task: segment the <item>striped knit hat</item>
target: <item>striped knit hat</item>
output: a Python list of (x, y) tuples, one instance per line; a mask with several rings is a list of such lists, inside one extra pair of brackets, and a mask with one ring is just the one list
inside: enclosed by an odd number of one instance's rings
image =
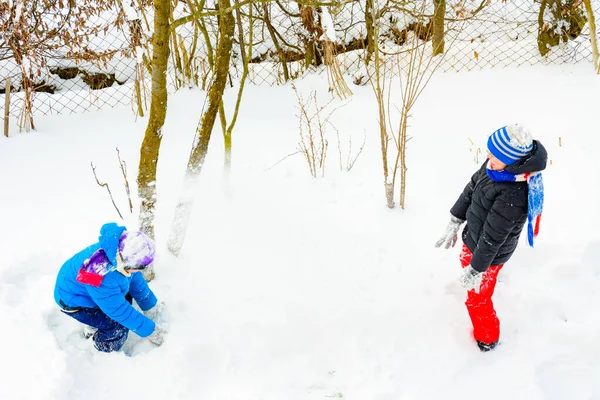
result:
[(533, 146), (532, 136), (529, 130), (518, 124), (513, 124), (501, 128), (494, 132), (489, 138), (487, 144), (488, 149), (492, 155), (506, 165), (510, 165), (529, 155)]

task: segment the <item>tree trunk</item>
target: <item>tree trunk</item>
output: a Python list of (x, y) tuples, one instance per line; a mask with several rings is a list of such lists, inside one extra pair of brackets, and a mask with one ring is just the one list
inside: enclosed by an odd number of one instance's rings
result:
[(230, 163), (230, 158), (228, 159), (231, 153), (231, 135), (228, 135), (227, 122), (225, 111), (224, 103), (222, 100), (219, 106), (219, 116), (222, 133), (224, 140), (224, 147), (225, 167), (225, 171), (228, 172), (227, 164), (228, 160)]
[[(183, 69), (183, 63), (178, 44), (177, 34), (174, 29), (170, 34), (171, 35), (170, 39), (172, 44), (171, 47), (172, 51), (171, 51), (173, 67), (175, 88), (176, 91), (184, 85), (185, 81)], [(172, 15), (170, 17), (171, 24), (174, 20)]]
[(583, 0), (585, 5), (588, 16), (590, 32), (590, 37), (592, 48), (592, 54), (593, 58), (594, 70), (597, 74), (600, 74), (599, 49), (598, 48), (597, 35), (594, 11), (591, 4), (591, 0)]
[[(154, 0), (154, 26), (152, 72), (152, 88), (150, 113), (147, 127), (140, 151), (140, 159), (138, 177), (138, 193), (141, 200), (139, 219), (140, 230), (154, 238), (154, 217), (156, 201), (156, 172), (163, 127), (166, 115), (167, 105), (167, 70), (169, 54), (169, 18), (171, 11), (171, 0)], [(144, 270), (144, 277), (148, 280), (153, 279), (154, 275), (153, 267)]]
[(400, 166), (400, 187), (399, 204), (401, 209), (405, 209), (406, 185), (407, 168), (406, 161), (406, 153), (407, 141), (408, 137), (407, 135), (408, 121), (410, 109), (405, 106), (402, 107), (400, 121), (399, 144), (398, 149), (400, 157), (399, 156)]
[(433, 32), (432, 45), (433, 53), (433, 57), (444, 52), (444, 40), (445, 28), (444, 24), (445, 20), (446, 4), (446, 0), (434, 0)]
[(290, 75), (288, 67), (286, 55), (277, 38), (277, 35), (273, 26), (270, 19), (269, 10), (269, 6), (265, 1), (262, 5), (264, 14), (264, 20), (274, 45), (278, 53), (279, 59), (283, 68), (284, 80), (286, 82), (290, 80)]
[[(208, 106), (202, 116), (194, 139), (194, 143), (187, 166), (183, 191), (176, 207), (174, 219), (168, 243), (168, 248), (175, 256), (179, 255), (186, 234), (189, 217), (192, 211), (194, 191), (205, 160), (211, 135), (226, 85), (233, 42), (235, 22), (232, 11), (221, 14), (219, 21), (219, 38), (216, 55), (215, 66), (215, 77), (208, 93)], [(231, 8), (230, 0), (218, 0), (218, 10), (225, 10)]]
[(9, 138), (9, 126), (10, 106), (11, 102), (10, 101), (11, 83), (11, 79), (10, 76), (7, 76), (5, 82), (5, 98), (4, 121), (4, 133), (5, 137)]
[[(234, 111), (231, 122), (224, 133), (224, 149), (225, 153), (224, 168), (226, 173), (228, 174), (231, 168), (232, 136), (232, 132), (236, 123), (246, 80), (249, 72), (248, 61), (251, 58), (253, 34), (253, 27), (252, 29), (253, 20), (252, 5), (250, 5), (248, 17), (249, 21), (249, 46), (248, 50), (250, 54), (246, 55), (246, 46), (244, 38), (244, 28), (241, 17), (240, 8), (236, 9), (236, 20), (238, 32), (238, 38), (240, 49), (240, 53), (243, 64), (243, 70)], [(235, 5), (239, 4), (238, 0), (235, 0)]]
[(144, 117), (146, 101), (145, 100), (145, 92), (142, 87), (144, 79), (143, 64), (140, 56), (142, 55), (137, 52), (144, 52), (142, 45), (142, 28), (141, 19), (129, 20), (130, 38), (133, 54), (136, 59), (135, 75), (134, 88), (135, 100), (137, 107), (137, 113), (140, 117)]
[(384, 179), (384, 187), (387, 207), (391, 209), (395, 207), (394, 198), (394, 179), (390, 179), (388, 164), (388, 144), (390, 139), (388, 131), (388, 122), (386, 112), (386, 107), (384, 91), (386, 87), (382, 85), (382, 80), (385, 85), (385, 73), (382, 74), (381, 68), (386, 68), (385, 64), (381, 62), (378, 43), (379, 32), (379, 28), (375, 25), (374, 30), (375, 45), (374, 46), (374, 61), (373, 65), (374, 73), (374, 83), (372, 79), (373, 87), (378, 105), (378, 119), (383, 171)]
[(373, 0), (366, 0), (365, 14), (366, 34), (366, 50), (365, 63), (368, 65), (370, 61), (373, 56), (375, 50), (374, 46), (376, 45), (375, 36), (375, 25), (374, 27), (375, 19), (375, 12), (374, 7)]

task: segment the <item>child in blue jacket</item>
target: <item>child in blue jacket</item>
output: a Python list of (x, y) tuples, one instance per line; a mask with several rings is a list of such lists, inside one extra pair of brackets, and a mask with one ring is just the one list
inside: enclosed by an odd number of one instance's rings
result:
[[(75, 255), (63, 264), (58, 274), (53, 297), (63, 313), (90, 327), (98, 329), (93, 336), (94, 344), (97, 350), (104, 352), (118, 351), (123, 346), (130, 330), (142, 337), (146, 337), (154, 344), (159, 346), (163, 343), (165, 330), (155, 324), (147, 315), (152, 315), (152, 311), (158, 308), (157, 299), (140, 272), (154, 260), (155, 248), (153, 240), (143, 233), (136, 231), (127, 231), (125, 227), (119, 226), (115, 223), (106, 223), (100, 230), (99, 242), (88, 247)], [(132, 299), (136, 302), (144, 314), (137, 311), (132, 305)]]

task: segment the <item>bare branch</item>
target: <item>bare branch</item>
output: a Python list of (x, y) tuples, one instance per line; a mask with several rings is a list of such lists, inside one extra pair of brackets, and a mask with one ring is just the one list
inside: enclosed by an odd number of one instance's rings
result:
[(355, 158), (351, 159), (352, 148), (352, 144), (351, 137), (349, 141), (349, 145), (348, 158), (346, 164), (346, 170), (349, 171), (352, 169), (355, 163), (361, 154), (363, 150), (366, 143), (366, 134), (365, 134), (362, 145), (361, 146), (358, 152), (354, 157)]
[[(421, 19), (430, 19), (434, 17), (434, 14), (426, 14), (422, 8), (418, 10), (410, 9), (405, 7), (406, 3), (391, 1), (392, 5), (390, 6), (383, 7), (378, 14), (379, 19), (385, 12), (389, 12), (391, 10), (400, 11), (414, 18)], [(482, 0), (478, 7), (471, 11), (469, 16), (462, 17), (456, 18), (451, 18), (445, 17), (444, 20), (448, 22), (458, 22), (470, 20), (475, 18), (490, 2), (490, 0)]]
[(118, 212), (120, 218), (123, 219), (123, 217), (115, 202), (109, 187), (107, 183), (102, 183), (100, 182), (96, 173), (96, 168), (93, 164), (93, 162), (90, 162), (91, 167), (96, 181), (99, 186), (104, 187), (107, 189), (113, 205), (117, 211), (117, 214)]
[[(187, 23), (204, 17), (215, 16), (220, 16), (235, 10), (241, 7), (250, 3), (269, 3), (273, 0), (244, 0), (230, 7), (221, 10), (209, 12), (202, 12), (192, 13), (185, 17), (180, 18), (174, 21), (170, 26), (171, 29), (175, 29), (180, 26)], [(327, 2), (307, 1), (296, 0), (295, 2), (298, 4), (313, 6), (333, 6), (337, 4), (335, 1), (331, 2)]]
[(127, 173), (126, 164), (124, 160), (123, 162), (120, 156), (120, 152), (118, 148), (116, 148), (117, 153), (119, 162), (120, 168), (122, 172), (125, 184), (126, 192), (128, 199), (129, 206), (130, 210), (130, 213), (133, 213), (133, 207), (131, 198), (130, 193), (130, 188), (127, 176)]
[(294, 152), (289, 154), (281, 159), (273, 165), (265, 170), (266, 171), (268, 171), (272, 169), (282, 162), (288, 158), (289, 158), (295, 155), (300, 153), (300, 151), (296, 151)]

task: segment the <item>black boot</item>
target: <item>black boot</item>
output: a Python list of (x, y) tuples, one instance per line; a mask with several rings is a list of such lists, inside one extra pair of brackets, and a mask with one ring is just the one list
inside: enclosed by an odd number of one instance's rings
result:
[(498, 340), (497, 340), (493, 342), (488, 344), (488, 343), (477, 341), (477, 344), (479, 348), (482, 352), (487, 352), (492, 350), (497, 346), (498, 342)]

